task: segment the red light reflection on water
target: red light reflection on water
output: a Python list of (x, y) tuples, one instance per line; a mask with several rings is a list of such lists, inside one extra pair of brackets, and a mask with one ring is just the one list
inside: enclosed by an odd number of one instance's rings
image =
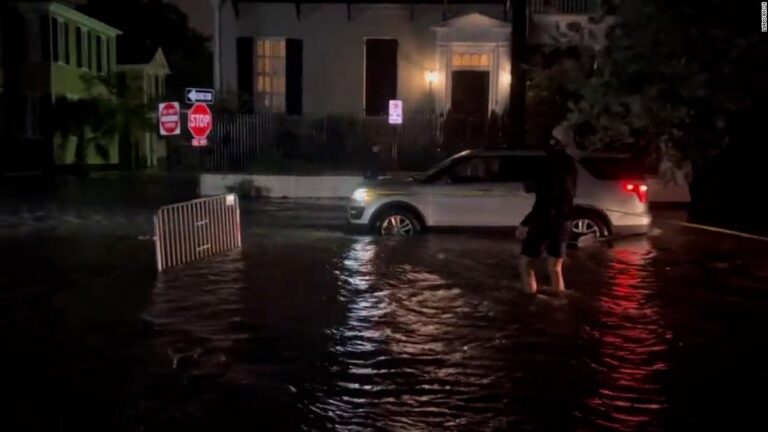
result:
[(658, 374), (668, 368), (666, 353), (671, 333), (664, 327), (656, 295), (657, 286), (651, 265), (654, 251), (648, 239), (635, 239), (611, 249), (606, 273), (608, 285), (599, 299), (596, 322), (588, 329), (599, 345), (599, 354), (589, 365), (597, 371), (598, 388), (595, 394), (586, 401), (587, 408), (583, 415), (598, 425), (615, 430), (659, 430), (661, 415), (666, 405)]

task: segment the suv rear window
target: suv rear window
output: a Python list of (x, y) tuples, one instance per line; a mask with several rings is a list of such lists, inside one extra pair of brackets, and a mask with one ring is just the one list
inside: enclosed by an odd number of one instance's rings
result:
[(626, 157), (582, 157), (579, 161), (588, 173), (599, 180), (635, 180), (644, 178), (646, 171), (644, 164), (638, 160)]

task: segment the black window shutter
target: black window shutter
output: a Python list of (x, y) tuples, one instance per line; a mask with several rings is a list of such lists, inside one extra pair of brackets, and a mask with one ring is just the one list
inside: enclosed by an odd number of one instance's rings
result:
[(251, 112), (254, 106), (253, 102), (254, 98), (254, 50), (252, 37), (238, 37), (236, 44), (237, 78), (237, 83), (239, 96), (241, 107), (247, 106), (247, 111)]
[(75, 29), (75, 45), (76, 61), (76, 65), (79, 69), (83, 67), (82, 44), (82, 28), (78, 26)]
[(69, 29), (69, 24), (65, 21), (63, 24), (63, 32), (62, 36), (63, 40), (63, 53), (62, 60), (64, 64), (70, 65), (71, 63), (69, 42), (70, 44)]
[(397, 98), (397, 55), (398, 41), (394, 39), (366, 39), (365, 87), (365, 114), (371, 116), (387, 115), (388, 110), (388, 101)]
[(59, 54), (60, 56), (59, 41), (59, 24), (58, 20), (54, 18), (50, 20), (50, 25), (52, 33), (51, 34), (52, 38), (51, 39), (51, 47), (53, 55), (53, 62), (58, 62), (60, 59)]
[(303, 41), (299, 39), (287, 39), (286, 44), (286, 113), (289, 115), (302, 115), (303, 111), (303, 102), (302, 98), (303, 86)]

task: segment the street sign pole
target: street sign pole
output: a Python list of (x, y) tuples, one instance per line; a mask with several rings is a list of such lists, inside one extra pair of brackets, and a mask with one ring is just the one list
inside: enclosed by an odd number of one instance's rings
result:
[(392, 128), (393, 137), (392, 144), (392, 151), (391, 151), (393, 162), (394, 169), (398, 169), (399, 164), (398, 161), (398, 141), (397, 143), (398, 128), (403, 122), (403, 104), (401, 100), (389, 100), (388, 121)]

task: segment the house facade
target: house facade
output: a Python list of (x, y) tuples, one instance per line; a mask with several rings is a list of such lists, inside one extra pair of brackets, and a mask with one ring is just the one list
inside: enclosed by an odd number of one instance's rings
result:
[[(49, 169), (55, 166), (67, 165), (75, 163), (75, 144), (73, 140), (62, 141), (54, 126), (54, 103), (59, 97), (74, 100), (86, 96), (88, 89), (82, 76), (107, 76), (116, 72), (116, 37), (120, 31), (89, 17), (64, 4), (57, 2), (8, 2), (0, 5), (0, 65), (1, 87), (0, 98), (0, 150), (4, 153), (0, 167), (3, 172)], [(104, 143), (107, 154), (99, 153), (92, 146), (86, 149), (85, 159), (88, 164), (116, 164), (118, 160), (117, 138)], [(91, 88), (92, 92), (100, 92), (100, 83)]]
[[(444, 113), (450, 110), (465, 116), (483, 116), (503, 112), (508, 105), (510, 88), (514, 81), (510, 71), (511, 10), (509, 1), (465, 2), (325, 2), (261, 2), (213, 0), (215, 13), (214, 56), (215, 85), (220, 93), (240, 95), (253, 109), (303, 116), (346, 115), (373, 117), (386, 115), (389, 99), (402, 99), (406, 112)], [(600, 0), (531, 0), (529, 8), (529, 44), (534, 45), (558, 44), (567, 45), (589, 44), (600, 48), (608, 23), (594, 19), (600, 12)]]
[[(123, 55), (122, 51), (118, 57), (119, 64), (117, 68), (121, 91), (135, 95), (140, 95), (143, 102), (149, 106), (154, 106), (163, 100), (166, 92), (166, 78), (171, 72), (162, 48), (158, 48), (154, 51), (143, 53), (134, 52)], [(153, 130), (144, 130), (138, 129), (131, 132), (133, 135), (130, 140), (134, 147), (123, 147), (134, 154), (121, 154), (121, 160), (124, 164), (131, 160), (132, 168), (151, 168), (155, 167), (166, 158), (166, 141)], [(149, 115), (154, 118), (154, 113)]]

